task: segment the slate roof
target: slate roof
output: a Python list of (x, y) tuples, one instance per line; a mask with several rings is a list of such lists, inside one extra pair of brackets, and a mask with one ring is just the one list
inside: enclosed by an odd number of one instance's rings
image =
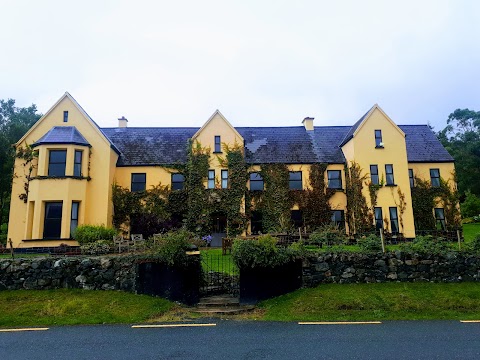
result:
[(353, 135), (356, 130), (365, 118), (370, 111), (371, 111), (373, 107), (367, 111), (354, 125), (350, 127), (350, 129), (345, 136), (340, 144), (340, 146), (342, 146), (348, 142), (349, 140), (353, 138)]
[[(304, 164), (319, 162), (335, 164), (341, 164), (345, 162), (340, 146), (352, 131), (352, 126), (327, 126), (317, 127), (312, 131), (306, 131), (303, 126), (291, 127), (235, 127), (245, 141), (246, 163), (255, 164), (273, 163)], [(185, 162), (188, 141), (200, 128), (126, 128), (102, 128), (103, 132), (119, 150), (121, 154), (118, 161), (117, 166), (168, 165)], [(450, 162), (454, 160), (447, 152), (427, 125), (405, 125), (399, 126), (406, 135), (407, 155), (409, 162)]]
[(453, 158), (443, 146), (432, 131), (427, 125), (399, 125), (399, 127), (406, 135), (407, 158), (409, 162), (454, 162)]
[(78, 145), (91, 146), (88, 142), (78, 130), (73, 126), (56, 126), (51, 129), (32, 146), (37, 146), (45, 144), (74, 144)]
[(128, 127), (126, 128), (101, 128), (102, 131), (110, 140), (120, 152), (120, 156), (116, 166), (149, 165), (170, 165), (178, 163), (185, 163), (187, 151), (188, 141), (200, 128), (142, 128)]

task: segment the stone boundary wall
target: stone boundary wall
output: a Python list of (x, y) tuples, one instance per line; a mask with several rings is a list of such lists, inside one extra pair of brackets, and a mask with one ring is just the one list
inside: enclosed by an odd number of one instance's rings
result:
[(0, 259), (0, 290), (75, 288), (94, 290), (121, 290), (135, 292), (135, 283), (137, 271), (137, 265), (132, 257), (125, 256), (105, 257), (54, 257), (18, 259)]
[(399, 251), (382, 254), (369, 254), (351, 253), (347, 254), (329, 253), (309, 257), (302, 262), (303, 287), (313, 287), (322, 283), (365, 283), (388, 282), (447, 282), (480, 281), (480, 257), (466, 254), (452, 253), (441, 256), (427, 255), (423, 256), (408, 254)]

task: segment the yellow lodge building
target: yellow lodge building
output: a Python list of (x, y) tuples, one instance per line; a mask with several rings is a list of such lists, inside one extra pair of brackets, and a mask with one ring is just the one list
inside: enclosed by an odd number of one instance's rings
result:
[[(117, 128), (100, 128), (69, 93), (65, 93), (53, 106), (15, 145), (17, 149), (12, 190), (8, 237), (16, 248), (49, 247), (62, 244), (77, 245), (73, 238), (74, 231), (78, 225), (89, 224), (112, 226), (114, 210), (112, 195), (114, 183), (133, 192), (142, 192), (162, 183), (172, 191), (184, 189), (186, 178), (178, 169), (188, 158), (188, 144), (196, 143), (210, 150), (208, 171), (202, 175), (205, 189), (230, 190), (230, 172), (224, 161), (227, 148), (240, 145), (246, 166), (245, 193), (260, 193), (270, 186), (262, 174), (262, 168), (272, 164), (282, 164), (288, 172), (288, 190), (298, 193), (308, 191), (316, 180), (310, 176), (321, 176), (328, 196), (329, 219), (352, 234), (356, 231), (347, 219), (356, 216), (356, 207), (367, 209), (372, 228), (380, 227), (391, 233), (413, 238), (418, 225), (414, 216), (412, 193), (417, 181), (427, 182), (433, 188), (447, 184), (455, 191), (454, 161), (427, 125), (398, 125), (376, 104), (352, 126), (314, 126), (314, 118), (305, 118), (299, 126), (283, 127), (235, 127), (217, 110), (201, 128), (161, 127), (128, 127), (128, 120), (122, 117)], [(247, 211), (247, 202), (254, 201), (245, 195), (241, 211), (247, 216), (243, 234), (263, 232), (261, 214), (257, 211)], [(443, 229), (449, 225), (442, 202), (438, 200), (430, 210), (437, 227)], [(304, 227), (305, 214), (298, 203), (291, 202), (291, 226)], [(211, 219), (211, 232), (224, 233), (227, 219), (217, 213)], [(357, 168), (360, 199), (349, 195), (349, 188), (356, 188), (350, 172)], [(314, 164), (324, 164), (322, 175), (311, 171)]]

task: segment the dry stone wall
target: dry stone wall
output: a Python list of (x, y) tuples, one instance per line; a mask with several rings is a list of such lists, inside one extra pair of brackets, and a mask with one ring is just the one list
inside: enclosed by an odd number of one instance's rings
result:
[(54, 258), (50, 257), (25, 259), (0, 259), (0, 290), (39, 289), (78, 288), (92, 290), (114, 290), (135, 291), (136, 267), (135, 260), (127, 256), (119, 256), (115, 257), (62, 257)]
[(450, 253), (442, 256), (430, 255), (417, 255), (405, 253), (399, 251), (383, 254), (337, 253), (326, 253), (309, 257), (303, 261), (302, 273), (303, 277), (303, 286), (312, 287), (322, 283), (363, 283), (386, 282), (447, 282), (480, 281), (480, 257), (459, 253)]

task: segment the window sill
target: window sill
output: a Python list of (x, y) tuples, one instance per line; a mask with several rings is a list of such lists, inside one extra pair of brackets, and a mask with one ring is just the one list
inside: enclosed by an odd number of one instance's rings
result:
[(221, 154), (224, 152), (220, 151), (214, 151), (213, 154)]
[(76, 241), (75, 239), (71, 238), (43, 238), (39, 239), (23, 239), (22, 242), (42, 242), (59, 241)]
[(375, 146), (375, 149), (384, 149), (384, 146)]
[(395, 187), (398, 185), (396, 184), (386, 184), (383, 186), (390, 187)]
[(32, 180), (36, 180), (61, 179), (68, 179), (81, 180), (85, 180), (90, 181), (91, 179), (90, 177), (78, 176), (35, 176), (37, 177), (32, 177), (31, 181)]
[(341, 188), (337, 188), (327, 187), (327, 189), (336, 191), (337, 192), (345, 192), (345, 189)]

